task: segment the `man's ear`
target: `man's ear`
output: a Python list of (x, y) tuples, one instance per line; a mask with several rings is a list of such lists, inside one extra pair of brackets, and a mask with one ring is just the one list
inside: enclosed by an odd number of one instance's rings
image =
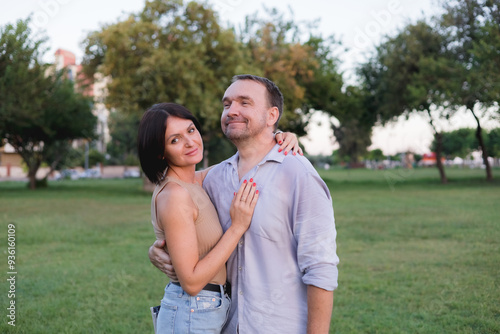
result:
[(274, 126), (277, 122), (279, 118), (279, 110), (277, 107), (273, 107), (268, 109), (268, 116), (267, 125), (270, 126)]

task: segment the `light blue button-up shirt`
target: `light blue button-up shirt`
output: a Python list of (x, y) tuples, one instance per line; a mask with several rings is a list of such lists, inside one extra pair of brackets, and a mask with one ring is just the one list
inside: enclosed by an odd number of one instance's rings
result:
[(328, 188), (308, 160), (301, 156), (286, 156), (278, 151), (277, 144), (261, 162), (246, 174), (240, 182), (237, 171), (238, 153), (211, 169), (202, 184), (216, 207), (222, 227), (226, 231), (231, 223), (229, 211), (234, 192), (238, 190), (243, 181), (253, 178), (259, 192), (259, 197), (250, 228), (244, 235), (227, 262), (228, 278), (232, 285), (232, 300), (229, 319), (222, 333), (236, 333), (239, 326), (239, 333), (305, 333), (307, 325), (307, 285), (313, 285), (332, 292), (337, 286), (339, 260), (336, 253), (336, 232), (331, 198)]

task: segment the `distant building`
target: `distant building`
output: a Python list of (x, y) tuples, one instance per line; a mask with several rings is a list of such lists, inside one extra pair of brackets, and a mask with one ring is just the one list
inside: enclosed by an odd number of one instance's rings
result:
[(15, 151), (14, 147), (13, 147), (5, 141), (4, 143), (0, 143), (5, 145), (0, 145), (0, 166), (13, 166), (17, 167), (21, 166), (23, 160), (22, 159), (20, 155)]
[(76, 57), (72, 52), (62, 49), (58, 49), (55, 53), (55, 70), (61, 70), (65, 67), (68, 71), (69, 79), (74, 81), (77, 87), (82, 89), (82, 93), (93, 98), (94, 100), (93, 113), (97, 118), (97, 126), (96, 130), (97, 138), (97, 150), (102, 153), (106, 153), (106, 146), (111, 138), (109, 133), (108, 120), (110, 112), (105, 106), (104, 101), (107, 91), (106, 87), (110, 80), (97, 73), (94, 77), (94, 81), (92, 82), (85, 78), (82, 72), (82, 65), (76, 65)]

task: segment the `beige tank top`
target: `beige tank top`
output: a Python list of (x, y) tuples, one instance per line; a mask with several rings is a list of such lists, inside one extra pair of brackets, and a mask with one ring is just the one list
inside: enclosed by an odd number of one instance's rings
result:
[[(200, 260), (215, 246), (222, 236), (223, 232), (219, 221), (217, 212), (209, 197), (202, 187), (198, 184), (187, 183), (175, 178), (170, 177), (166, 177), (160, 185), (157, 185), (153, 193), (151, 207), (151, 216), (155, 234), (157, 239), (165, 239), (165, 235), (163, 229), (159, 223), (156, 208), (156, 199), (158, 195), (163, 189), (167, 183), (174, 182), (187, 190), (198, 210), (198, 215), (195, 224), (198, 246)], [(209, 282), (215, 284), (225, 284), (226, 280), (226, 267), (222, 266), (218, 272)], [(166, 245), (166, 250), (169, 245)]]

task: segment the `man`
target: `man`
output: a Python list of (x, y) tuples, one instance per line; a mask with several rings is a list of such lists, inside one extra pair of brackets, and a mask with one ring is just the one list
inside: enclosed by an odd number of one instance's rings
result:
[[(232, 286), (232, 303), (228, 321), (222, 333), (328, 333), (333, 305), (333, 291), (337, 286), (337, 275), (336, 234), (332, 204), (328, 188), (306, 158), (285, 156), (279, 153), (273, 135), (283, 110), (283, 97), (277, 86), (268, 79), (250, 75), (240, 75), (234, 77), (222, 100), (224, 108), (221, 118), (221, 126), (226, 137), (234, 143), (238, 150), (234, 156), (212, 168), (205, 178), (203, 185), (217, 209), (221, 225), (225, 231), (231, 225), (229, 209), (234, 192), (244, 180), (257, 181), (260, 197), (254, 212), (251, 225), (240, 241), (238, 246), (227, 262), (228, 279)], [(150, 260), (159, 268), (164, 267), (165, 254), (161, 248), (152, 246), (150, 250)]]

